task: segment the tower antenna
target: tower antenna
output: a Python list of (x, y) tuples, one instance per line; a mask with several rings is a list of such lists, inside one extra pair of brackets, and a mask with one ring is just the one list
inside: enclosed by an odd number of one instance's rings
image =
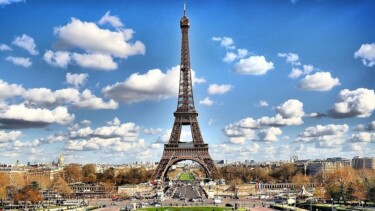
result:
[(184, 0), (184, 16), (186, 16), (186, 0)]

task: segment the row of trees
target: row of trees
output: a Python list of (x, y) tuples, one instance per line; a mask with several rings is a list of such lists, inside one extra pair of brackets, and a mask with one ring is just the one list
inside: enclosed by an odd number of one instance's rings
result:
[(367, 201), (371, 201), (375, 202), (375, 172), (372, 170), (355, 170), (351, 167), (344, 167), (325, 173), (321, 173), (312, 177), (308, 176), (305, 176), (300, 172), (291, 164), (287, 164), (272, 170), (259, 167), (252, 168), (237, 166), (230, 166), (221, 168), (221, 173), (228, 183), (234, 186), (237, 186), (244, 183), (253, 182), (264, 182), (271, 183), (282, 182), (295, 183), (300, 188), (310, 183), (316, 184), (315, 191), (315, 196), (319, 198), (328, 199), (333, 199), (337, 201), (342, 200), (345, 204), (348, 200)]

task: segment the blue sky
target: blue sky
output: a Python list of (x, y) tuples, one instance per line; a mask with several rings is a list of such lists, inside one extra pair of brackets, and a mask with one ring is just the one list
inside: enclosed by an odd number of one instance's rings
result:
[[(195, 104), (202, 134), (213, 159), (268, 161), (266, 160), (286, 160), (295, 155), (302, 159), (334, 157), (375, 156), (375, 84), (375, 1), (349, 1), (308, 0), (198, 1), (187, 1), (187, 12), (191, 25), (189, 33)], [(51, 162), (62, 152), (67, 162), (128, 163), (135, 161), (159, 161), (164, 145), (168, 140), (177, 104), (181, 37), (179, 21), (183, 14), (183, 1), (172, 0), (158, 1), (36, 1), (0, 0), (0, 163)], [(191, 141), (190, 128), (183, 128), (183, 141)]]

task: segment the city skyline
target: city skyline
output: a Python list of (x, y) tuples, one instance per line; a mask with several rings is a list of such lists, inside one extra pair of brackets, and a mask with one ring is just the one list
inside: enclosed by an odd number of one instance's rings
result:
[[(301, 159), (334, 157), (375, 156), (375, 84), (375, 30), (371, 30), (375, 22), (375, 2), (369, 1), (274, 0), (260, 1), (187, 1), (187, 15), (190, 20), (190, 51), (195, 105), (204, 142), (209, 144), (210, 155), (215, 160), (285, 160), (296, 154)], [(31, 162), (50, 162), (63, 153), (66, 163), (130, 163), (136, 161), (158, 161), (168, 140), (177, 104), (181, 39), (179, 21), (183, 14), (183, 1), (86, 1), (38, 1), (2, 0), (0, 4), (0, 135), (0, 163)], [(185, 130), (182, 134), (183, 141), (191, 141), (190, 131)]]

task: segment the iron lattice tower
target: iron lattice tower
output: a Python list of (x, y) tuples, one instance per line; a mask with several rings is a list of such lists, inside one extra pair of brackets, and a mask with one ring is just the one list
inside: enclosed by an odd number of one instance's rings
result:
[[(154, 180), (159, 179), (163, 179), (171, 166), (179, 161), (190, 160), (197, 162), (203, 167), (208, 178), (219, 178), (219, 173), (208, 151), (208, 144), (204, 143), (199, 126), (197, 118), (198, 114), (195, 109), (193, 95), (190, 63), (189, 40), (188, 31), (190, 27), (190, 23), (186, 14), (185, 3), (184, 5), (184, 14), (180, 21), (180, 26), (182, 34), (181, 55), (180, 74), (179, 91), (177, 109), (174, 113), (175, 119), (170, 137), (168, 143), (164, 145), (164, 149), (162, 157), (151, 179)], [(192, 143), (180, 142), (181, 131), (183, 125), (187, 125), (191, 127)]]

